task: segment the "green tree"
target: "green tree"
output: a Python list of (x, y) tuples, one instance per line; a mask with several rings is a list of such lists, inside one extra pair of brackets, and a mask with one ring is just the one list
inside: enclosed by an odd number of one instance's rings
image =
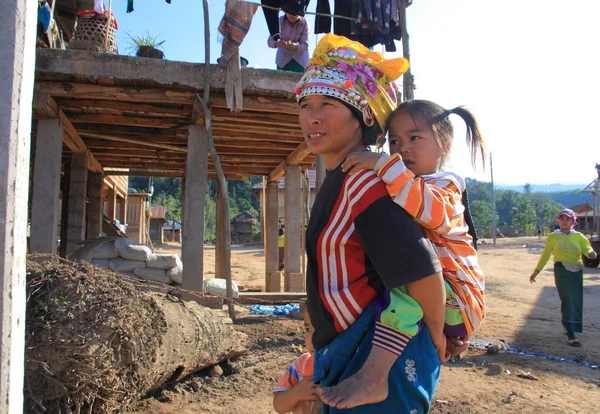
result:
[(560, 210), (565, 207), (560, 204), (550, 200), (545, 202), (540, 209), (539, 213), (540, 223), (542, 230), (550, 230), (556, 222), (556, 216)]
[(530, 235), (534, 234), (536, 223), (535, 212), (529, 200), (525, 199), (521, 201), (517, 206), (513, 208), (512, 221), (513, 225), (518, 232), (520, 236)]
[(520, 201), (523, 200), (523, 194), (517, 192), (512, 190), (502, 190), (497, 192), (496, 203), (496, 210), (499, 218), (498, 225), (501, 226), (512, 226), (512, 214), (513, 208), (517, 206)]
[(474, 179), (466, 178), (466, 185), (469, 197), (469, 200), (480, 200), (484, 201), (491, 202), (491, 183), (478, 181)]
[(492, 227), (492, 206), (489, 202), (481, 200), (475, 200), (470, 203), (470, 209), (473, 220), (477, 233), (481, 237), (490, 237), (490, 231)]

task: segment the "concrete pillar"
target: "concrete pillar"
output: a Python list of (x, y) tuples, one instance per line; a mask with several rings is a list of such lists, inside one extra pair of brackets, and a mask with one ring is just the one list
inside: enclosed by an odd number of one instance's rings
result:
[(265, 240), (266, 244), (265, 253), (266, 263), (265, 286), (265, 291), (270, 292), (277, 292), (281, 291), (281, 273), (278, 267), (278, 230), (279, 226), (278, 219), (278, 183), (275, 181), (267, 183), (266, 194), (265, 209), (266, 223)]
[(320, 189), (325, 178), (326, 172), (325, 163), (322, 155), (316, 155), (316, 193), (318, 193), (319, 189)]
[(103, 174), (90, 172), (88, 178), (88, 197), (89, 203), (87, 213), (87, 224), (86, 239), (98, 238), (102, 233), (103, 213)]
[(88, 159), (86, 153), (73, 153), (71, 157), (70, 179), (69, 186), (68, 215), (67, 241), (67, 254), (74, 252), (82, 246), (78, 242), (85, 240), (86, 222), (86, 204), (88, 172)]
[(0, 357), (0, 413), (19, 413), (23, 411), (23, 395), (25, 328), (25, 272), (30, 149), (31, 119), (34, 80), (37, 3), (24, 0), (9, 0), (3, 2), (0, 17), (0, 117)]
[(60, 119), (39, 119), (37, 129), (34, 169), (32, 186), (30, 242), (30, 252), (57, 254), (58, 225), (60, 211), (59, 206), (63, 137), (63, 127)]
[(203, 256), (205, 199), (207, 186), (208, 144), (207, 133), (204, 126), (192, 125), (189, 128), (185, 186), (184, 189), (185, 205), (183, 221), (182, 255), (183, 265), (183, 288), (195, 291), (203, 291)]
[(215, 257), (215, 277), (224, 279), (231, 273), (230, 260), (230, 255), (228, 255), (227, 242), (228, 244), (227, 232), (230, 228), (226, 225), (229, 218), (229, 214), (226, 214), (225, 205), (220, 187), (217, 183), (216, 188), (216, 234)]
[(297, 165), (287, 165), (285, 169), (284, 213), (285, 217), (285, 256), (284, 290), (290, 292), (301, 292), (305, 291), (305, 281), (301, 269), (301, 234), (302, 230), (301, 217), (302, 200), (301, 181), (301, 168)]

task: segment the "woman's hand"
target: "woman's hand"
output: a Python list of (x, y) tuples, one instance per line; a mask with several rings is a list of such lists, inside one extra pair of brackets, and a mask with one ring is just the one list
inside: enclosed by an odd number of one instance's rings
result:
[(469, 345), (469, 335), (463, 337), (452, 337), (446, 336), (446, 356), (448, 359), (453, 356), (456, 356), (463, 352), (467, 350)]
[(538, 270), (534, 270), (534, 271), (530, 276), (530, 283), (534, 283), (536, 282), (536, 278), (539, 273), (539, 271)]
[(381, 154), (368, 151), (361, 151), (357, 152), (353, 152), (348, 155), (342, 165), (342, 171), (347, 172), (350, 176), (356, 173), (362, 169), (373, 170), (378, 161), (381, 156)]
[(595, 260), (598, 256), (596, 252), (594, 251), (593, 251), (589, 253), (589, 259)]

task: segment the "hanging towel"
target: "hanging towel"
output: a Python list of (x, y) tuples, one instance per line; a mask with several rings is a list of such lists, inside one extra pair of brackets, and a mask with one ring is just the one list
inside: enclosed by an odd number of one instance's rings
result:
[(222, 43), (222, 49), (221, 60), (227, 63), (226, 84), (225, 91), (227, 104), (230, 110), (234, 111), (243, 110), (243, 105), (242, 86), (239, 48), (250, 27), (254, 15), (258, 7), (257, 4), (250, 3), (237, 0), (227, 0), (225, 9), (225, 13), (219, 25), (218, 31), (223, 36)]

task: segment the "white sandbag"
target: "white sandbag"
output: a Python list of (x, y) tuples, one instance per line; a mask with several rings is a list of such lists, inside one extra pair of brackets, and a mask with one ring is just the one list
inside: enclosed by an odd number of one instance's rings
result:
[[(227, 297), (226, 279), (214, 278), (212, 279), (208, 279), (204, 281), (204, 286), (206, 291), (217, 295)], [(236, 281), (232, 281), (232, 296), (235, 297), (239, 296), (239, 290)]]
[(160, 269), (146, 268), (140, 269), (134, 269), (133, 272), (134, 274), (142, 279), (146, 280), (159, 282), (167, 284), (171, 284), (171, 280), (166, 276), (165, 270)]
[(150, 268), (154, 268), (166, 270), (170, 269), (179, 265), (181, 262), (180, 258), (178, 254), (159, 254), (153, 253), (150, 257), (146, 262), (146, 266)]
[(129, 239), (122, 238), (115, 241), (114, 245), (119, 255), (120, 256), (125, 259), (139, 261), (147, 261), (152, 253), (152, 251), (149, 246), (134, 243)]
[(166, 274), (169, 278), (169, 279), (175, 283), (182, 284), (183, 272), (183, 265), (180, 261), (178, 265), (179, 266), (176, 266), (168, 270), (167, 270)]
[(110, 264), (111, 260), (109, 259), (92, 259), (91, 262), (92, 265), (102, 268), (110, 268)]
[(121, 258), (117, 258), (110, 260), (110, 267), (111, 269), (121, 273), (126, 272), (131, 272), (135, 269), (141, 269), (146, 267), (145, 261), (140, 261), (128, 260)]
[(92, 259), (113, 259), (118, 257), (119, 255), (116, 249), (113, 241), (111, 240), (100, 245), (94, 248), (91, 252)]

